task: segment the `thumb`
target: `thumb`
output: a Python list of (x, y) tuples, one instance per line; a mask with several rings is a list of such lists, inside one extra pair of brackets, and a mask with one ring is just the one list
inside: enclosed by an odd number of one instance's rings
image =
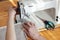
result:
[(15, 8), (10, 7), (8, 11), (9, 15), (12, 16), (13, 14), (13, 17), (16, 13), (17, 12), (13, 9)]

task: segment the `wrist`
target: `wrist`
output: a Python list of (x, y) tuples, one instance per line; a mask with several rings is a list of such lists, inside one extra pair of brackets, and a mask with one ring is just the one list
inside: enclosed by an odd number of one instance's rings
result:
[(38, 33), (34, 39), (35, 40), (40, 40), (40, 35)]
[(40, 40), (40, 38), (34, 38), (36, 39), (32, 39), (35, 40)]
[(13, 18), (16, 17), (12, 15), (10, 16), (9, 14), (9, 18)]

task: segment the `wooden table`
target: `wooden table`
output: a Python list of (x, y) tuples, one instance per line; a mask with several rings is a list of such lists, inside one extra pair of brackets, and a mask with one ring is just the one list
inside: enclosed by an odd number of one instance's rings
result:
[[(60, 40), (60, 27), (57, 28), (53, 29), (55, 30), (47, 30), (39, 32), (41, 36), (45, 37), (47, 40)], [(30, 39), (28, 38), (28, 40), (32, 40)]]
[(0, 28), (2, 26), (6, 26), (7, 25), (8, 15), (8, 10), (10, 6), (13, 6), (11, 2), (9, 1), (1, 1), (0, 4)]

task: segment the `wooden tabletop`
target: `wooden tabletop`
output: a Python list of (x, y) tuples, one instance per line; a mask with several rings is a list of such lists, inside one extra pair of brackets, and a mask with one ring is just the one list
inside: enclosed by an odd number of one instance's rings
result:
[(0, 28), (2, 26), (6, 26), (7, 25), (8, 15), (8, 11), (9, 7), (17, 7), (17, 1), (19, 0), (12, 0), (14, 1), (10, 0), (3, 0), (1, 1), (0, 2)]
[(0, 28), (2, 26), (6, 26), (7, 25), (8, 15), (8, 11), (9, 7), (11, 7), (12, 6), (13, 8), (13, 4), (9, 1), (0, 1)]
[[(60, 40), (60, 27), (58, 28), (53, 29), (55, 30), (47, 30), (39, 32), (40, 35), (46, 38), (46, 40)], [(29, 37), (28, 40), (31, 40)]]

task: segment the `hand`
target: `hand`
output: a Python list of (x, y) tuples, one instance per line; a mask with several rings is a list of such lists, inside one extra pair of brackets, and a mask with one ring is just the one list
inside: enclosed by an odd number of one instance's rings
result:
[(13, 16), (14, 17), (16, 13), (17, 12), (13, 9), (15, 8), (10, 7), (8, 11), (9, 11), (8, 14), (9, 17)]
[(44, 38), (40, 35), (39, 34), (34, 23), (28, 22), (27, 22), (23, 24), (24, 30), (24, 31), (28, 37), (29, 37), (33, 40), (43, 40), (41, 39), (45, 40), (45, 38)]

